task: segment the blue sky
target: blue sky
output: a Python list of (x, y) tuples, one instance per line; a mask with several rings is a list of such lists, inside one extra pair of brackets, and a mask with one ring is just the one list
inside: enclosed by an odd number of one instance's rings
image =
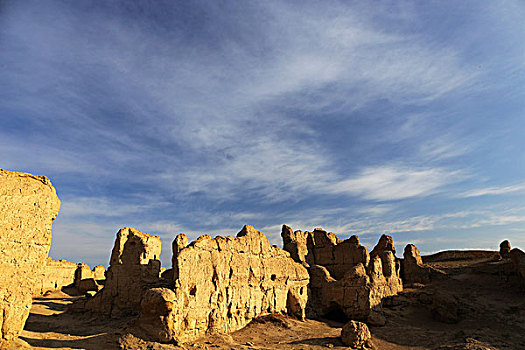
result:
[(160, 236), (164, 242), (162, 260), (169, 266), (171, 240), (181, 231), (193, 238), (205, 233), (231, 235), (249, 223), (266, 233), (272, 243), (281, 245), (280, 228), (283, 223), (305, 231), (319, 226), (345, 237), (357, 233), (365, 245), (372, 248), (381, 233), (392, 233), (400, 253), (405, 243), (413, 242), (424, 252), (455, 248), (495, 249), (503, 238), (525, 249), (525, 3), (521, 1), (380, 1), (287, 1), (232, 2), (226, 1), (0, 1), (0, 168), (50, 176), (63, 203), (53, 229), (51, 257), (106, 265), (117, 229), (128, 225)]

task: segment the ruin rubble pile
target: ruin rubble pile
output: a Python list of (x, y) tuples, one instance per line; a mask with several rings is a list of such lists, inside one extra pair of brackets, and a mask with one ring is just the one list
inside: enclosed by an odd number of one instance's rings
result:
[(40, 291), (48, 254), (50, 248), (52, 223), (59, 213), (60, 201), (53, 186), (47, 177), (17, 172), (12, 172), (0, 169), (0, 249), (2, 256), (0, 263), (0, 348), (6, 348), (15, 340), (22, 329), (29, 314), (32, 301), (32, 296)]
[(228, 333), (243, 328), (255, 317), (271, 313), (285, 313), (301, 319), (305, 317), (305, 311), (308, 295), (309, 276), (306, 268), (294, 261), (287, 252), (276, 246), (272, 246), (263, 233), (247, 225), (234, 237), (217, 237), (212, 239), (209, 235), (203, 235), (189, 245), (186, 235), (179, 235), (174, 242), (173, 271), (174, 275), (173, 288), (153, 288), (144, 295), (141, 314), (138, 323), (150, 336), (160, 341), (189, 340), (211, 333)]
[(363, 323), (356, 321), (351, 320), (344, 325), (341, 331), (341, 341), (346, 345), (353, 349), (365, 350), (374, 348), (372, 341), (372, 337), (367, 325)]

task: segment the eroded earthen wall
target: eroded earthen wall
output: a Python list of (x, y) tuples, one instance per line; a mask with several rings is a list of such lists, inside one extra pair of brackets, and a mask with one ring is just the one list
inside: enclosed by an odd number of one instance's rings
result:
[(421, 283), (425, 284), (430, 282), (434, 279), (445, 275), (445, 272), (442, 271), (423, 263), (419, 250), (412, 244), (408, 244), (404, 250), (404, 258), (402, 264), (402, 278), (405, 284)]
[(103, 286), (105, 282), (105, 268), (100, 265), (96, 266), (92, 269), (85, 263), (78, 263), (75, 273), (75, 280), (74, 285), (78, 292), (82, 293), (95, 292), (99, 291)]
[(150, 335), (161, 341), (192, 339), (211, 332), (228, 333), (242, 328), (255, 317), (269, 313), (287, 313), (300, 318), (304, 318), (308, 292), (309, 277), (306, 268), (295, 262), (286, 251), (271, 245), (263, 233), (250, 226), (246, 226), (234, 237), (217, 237), (213, 239), (207, 234), (187, 246), (187, 240), (184, 235), (177, 237), (174, 251), (173, 268), (176, 276), (173, 290), (166, 288), (158, 288), (148, 291), (143, 298), (141, 316), (139, 323)]
[(321, 229), (316, 229), (312, 232), (294, 231), (284, 224), (282, 232), (284, 247), (296, 261), (308, 266), (311, 293), (309, 301), (310, 309), (314, 316), (333, 316), (341, 313), (350, 318), (365, 319), (369, 314), (371, 309), (380, 304), (383, 298), (397, 294), (403, 288), (400, 276), (400, 265), (395, 253), (392, 237), (383, 234), (374, 250), (369, 254), (366, 248), (360, 244), (357, 236), (353, 236), (346, 240), (341, 241), (335, 234)]
[(44, 267), (39, 290), (36, 291), (36, 294), (43, 294), (48, 291), (57, 290), (67, 286), (74, 285), (75, 281), (75, 272), (77, 268), (77, 264), (76, 263), (64, 260), (53, 260), (48, 256)]
[(40, 288), (51, 240), (51, 231), (52, 223), (58, 214), (60, 203), (55, 190), (48, 178), (22, 173), (0, 170), (0, 320), (0, 348), (4, 348), (17, 337), (22, 329), (30, 311), (32, 296)]
[(104, 287), (92, 298), (87, 301), (85, 306), (88, 310), (108, 316), (118, 316), (139, 313), (142, 296), (145, 291), (159, 283), (160, 265), (161, 242), (159, 237), (148, 234), (132, 228), (127, 227), (118, 231), (114, 247), (111, 254), (110, 265), (106, 273), (106, 279)]
[(308, 266), (319, 265), (323, 266), (329, 271), (331, 276), (336, 279), (341, 279), (347, 271), (357, 264), (362, 263), (367, 266), (370, 259), (369, 253), (365, 247), (359, 244), (359, 240), (357, 236), (353, 236), (346, 240), (342, 241), (333, 233), (317, 228), (312, 232), (293, 231), (289, 226), (283, 225), (281, 235), (283, 239), (283, 248), (288, 251), (293, 259)]

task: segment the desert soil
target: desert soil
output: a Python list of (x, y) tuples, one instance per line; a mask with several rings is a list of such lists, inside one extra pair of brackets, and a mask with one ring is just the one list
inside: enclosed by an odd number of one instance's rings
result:
[[(384, 327), (370, 327), (377, 350), (434, 349), (474, 350), (493, 349), (525, 349), (525, 294), (513, 280), (503, 273), (508, 262), (477, 258), (437, 262), (431, 264), (446, 271), (450, 277), (425, 286), (408, 287), (399, 295), (385, 300), (382, 312), (388, 321)], [(260, 318), (241, 330), (230, 335), (205, 337), (194, 342), (181, 344), (160, 344), (142, 339), (133, 326), (133, 318), (116, 320), (99, 318), (85, 314), (66, 312), (68, 305), (78, 298), (61, 292), (54, 292), (35, 299), (19, 345), (35, 349), (216, 349), (346, 349), (339, 339), (342, 323), (332, 320), (312, 320), (300, 321), (280, 315), (271, 315)], [(434, 291), (439, 290), (458, 298), (460, 321), (455, 324), (447, 324), (433, 320), (430, 308)]]

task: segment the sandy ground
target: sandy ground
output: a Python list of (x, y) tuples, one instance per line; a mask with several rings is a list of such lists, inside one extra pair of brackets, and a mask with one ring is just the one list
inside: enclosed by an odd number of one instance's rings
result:
[[(384, 301), (383, 312), (388, 322), (382, 327), (370, 327), (377, 350), (434, 349), (474, 350), (493, 349), (525, 349), (525, 293), (520, 290), (516, 282), (503, 273), (508, 263), (476, 258), (460, 260), (433, 262), (433, 266), (438, 266), (449, 274), (448, 278), (415, 288), (407, 288), (399, 295)], [(321, 321), (313, 320), (300, 321), (279, 315), (266, 316), (252, 323), (245, 328), (230, 335), (205, 337), (195, 342), (183, 344), (161, 344), (141, 339), (132, 326), (132, 318), (118, 320), (100, 319), (84, 314), (66, 312), (67, 306), (77, 298), (61, 292), (54, 292), (35, 300), (25, 328), (20, 338), (32, 349), (229, 349), (347, 349), (339, 340), (342, 323), (328, 320)], [(429, 308), (435, 289), (458, 297), (460, 320), (458, 324), (447, 324), (434, 320)]]

